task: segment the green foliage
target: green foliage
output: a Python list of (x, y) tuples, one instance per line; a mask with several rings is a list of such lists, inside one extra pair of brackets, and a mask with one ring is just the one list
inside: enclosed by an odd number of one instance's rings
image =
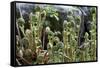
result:
[[(93, 20), (91, 22), (91, 31), (90, 29), (91, 36), (91, 40), (88, 39), (88, 33), (85, 33), (84, 39), (85, 37), (85, 42), (83, 43), (84, 47), (81, 49), (78, 48), (78, 36), (80, 28), (81, 20), (81, 16), (73, 16), (73, 11), (70, 11), (68, 16), (68, 20), (63, 21), (65, 22), (61, 22), (63, 25), (63, 31), (61, 32), (60, 30), (58, 31), (55, 30), (55, 28), (53, 32), (52, 29), (57, 25), (53, 25), (53, 27), (50, 27), (51, 23), (53, 23), (45, 19), (47, 18), (45, 17), (49, 16), (56, 19), (58, 21), (60, 20), (58, 16), (59, 15), (55, 9), (51, 6), (47, 6), (44, 8), (36, 7), (34, 15), (32, 12), (29, 15), (29, 29), (24, 29), (25, 27), (25, 22), (23, 18), (19, 18), (17, 21), (17, 24), (19, 29), (16, 30), (20, 31), (16, 37), (16, 43), (17, 51), (16, 49), (17, 54), (24, 58), (29, 62), (32, 64), (42, 64), (55, 63), (68, 62), (72, 62), (87, 61), (96, 60), (96, 44), (97, 46), (96, 39), (97, 41), (96, 34), (96, 29), (97, 31), (96, 24), (96, 9), (94, 8), (91, 9), (91, 15)], [(46, 40), (41, 40), (42, 35), (45, 39), (45, 34), (48, 34), (48, 40), (49, 40), (47, 44), (47, 50), (43, 50), (43, 48), (42, 41), (45, 42), (45, 41)], [(63, 36), (63, 40), (60, 40), (60, 37), (57, 35)], [(43, 28), (44, 30), (43, 35), (42, 34)], [(23, 35), (23, 37), (21, 37), (21, 32)], [(56, 29), (60, 27), (58, 25)], [(20, 61), (21, 64), (26, 63), (26, 62), (21, 63)]]

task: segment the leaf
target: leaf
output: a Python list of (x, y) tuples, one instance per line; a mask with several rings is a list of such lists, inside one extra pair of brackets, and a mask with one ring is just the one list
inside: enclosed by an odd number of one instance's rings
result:
[(58, 16), (54, 14), (54, 18), (55, 17), (58, 22), (59, 20)]

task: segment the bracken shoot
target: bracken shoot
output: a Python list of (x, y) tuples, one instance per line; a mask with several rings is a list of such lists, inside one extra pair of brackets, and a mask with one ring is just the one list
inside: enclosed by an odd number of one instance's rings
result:
[(97, 34), (96, 32), (97, 28), (96, 16), (97, 12), (96, 7), (70, 6), (53, 5), (39, 4), (31, 4), (21, 3), (17, 3), (16, 6), (16, 45), (16, 63), (19, 65), (23, 65), (40, 64), (59, 63), (77, 62), (86, 61), (96, 61), (96, 52), (97, 46), (96, 48), (97, 42)]

